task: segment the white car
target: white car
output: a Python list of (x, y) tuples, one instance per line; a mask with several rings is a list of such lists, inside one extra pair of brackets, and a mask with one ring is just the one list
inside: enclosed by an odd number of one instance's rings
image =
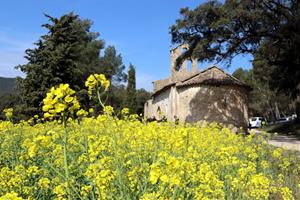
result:
[(251, 117), (249, 123), (250, 128), (260, 128), (262, 125), (263, 118), (261, 117)]

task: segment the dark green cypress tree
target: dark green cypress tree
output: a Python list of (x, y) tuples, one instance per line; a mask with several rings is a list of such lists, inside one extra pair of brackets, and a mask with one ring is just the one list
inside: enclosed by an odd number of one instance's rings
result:
[(134, 65), (130, 64), (128, 72), (128, 82), (126, 90), (127, 90), (126, 101), (125, 105), (129, 108), (131, 113), (136, 113), (137, 106), (136, 89), (136, 77)]
[(35, 43), (36, 47), (31, 49), (27, 49), (25, 58), (28, 60), (28, 63), (17, 67), (19, 69), (27, 76), (23, 79), (19, 80), (19, 87), (22, 99), (26, 107), (27, 111), (23, 111), (28, 115), (32, 115), (37, 112), (41, 111), (42, 101), (47, 91), (53, 86), (55, 86), (61, 83), (69, 83), (71, 87), (77, 91), (82, 100), (86, 99), (84, 83), (89, 74), (97, 72), (100, 65), (99, 57), (100, 51), (104, 46), (104, 42), (98, 39), (99, 33), (89, 32), (92, 22), (88, 20), (83, 20), (73, 13), (69, 13), (59, 18), (55, 18), (48, 15), (44, 15), (49, 19), (50, 22), (41, 26), (45, 27), (48, 31), (48, 33), (44, 35)]

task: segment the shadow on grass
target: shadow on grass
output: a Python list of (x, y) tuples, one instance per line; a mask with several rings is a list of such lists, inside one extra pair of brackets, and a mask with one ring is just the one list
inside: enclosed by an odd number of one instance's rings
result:
[(297, 123), (293, 121), (292, 122), (280, 123), (281, 124), (268, 125), (261, 130), (271, 133), (278, 133), (280, 135), (289, 135), (294, 136), (300, 139), (300, 123)]

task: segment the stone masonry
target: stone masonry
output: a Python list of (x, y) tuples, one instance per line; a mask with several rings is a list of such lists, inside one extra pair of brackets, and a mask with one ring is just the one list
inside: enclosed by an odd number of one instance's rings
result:
[(190, 59), (192, 63), (192, 67), (189, 72), (185, 59), (177, 71), (175, 67), (176, 59), (181, 55), (184, 50), (188, 49), (188, 45), (181, 45), (176, 48), (171, 50), (171, 74), (169, 78), (156, 81), (153, 82), (153, 91), (152, 98), (145, 103), (144, 112), (144, 116), (147, 118), (154, 118), (158, 120), (165, 118), (170, 121), (179, 120), (183, 122), (193, 123), (198, 121), (205, 120), (211, 122), (216, 122), (234, 126), (246, 128), (248, 124), (248, 98), (251, 88), (244, 83), (238, 80), (217, 67), (213, 66), (198, 72), (196, 59)]

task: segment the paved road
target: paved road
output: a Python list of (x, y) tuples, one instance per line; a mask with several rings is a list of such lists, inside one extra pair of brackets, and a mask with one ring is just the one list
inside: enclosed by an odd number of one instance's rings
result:
[[(278, 147), (279, 147), (291, 150), (296, 150), (300, 152), (300, 139), (296, 137), (292, 136), (284, 135), (272, 135), (268, 142), (268, 144)], [(254, 129), (250, 131), (253, 132), (258, 135), (262, 133), (262, 131)]]
[(293, 136), (279, 135), (277, 136), (272, 136), (268, 143), (275, 146), (285, 148), (287, 149), (300, 151), (300, 140), (297, 138)]

